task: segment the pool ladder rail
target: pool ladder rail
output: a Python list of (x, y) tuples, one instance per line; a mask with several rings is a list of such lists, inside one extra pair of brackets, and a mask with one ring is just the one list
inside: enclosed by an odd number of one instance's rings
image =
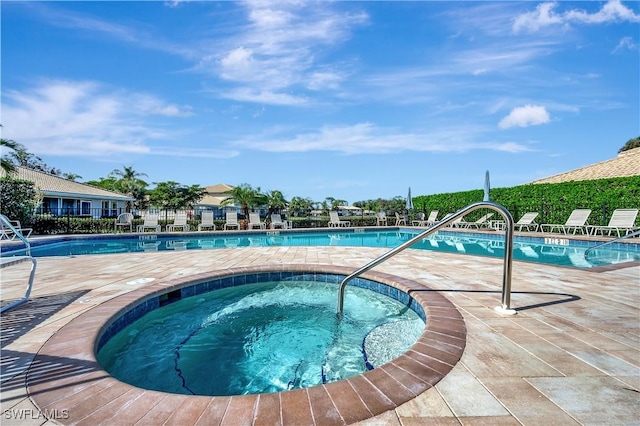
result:
[(25, 245), (25, 256), (20, 256), (0, 257), (0, 269), (16, 265), (24, 262), (31, 261), (31, 267), (26, 291), (24, 296), (1, 307), (0, 312), (4, 312), (17, 306), (29, 300), (30, 295), (34, 281), (37, 262), (35, 258), (31, 256), (30, 248), (30, 244), (26, 237), (17, 229), (13, 225), (5, 215), (0, 214), (0, 220), (4, 228), (11, 230), (15, 235), (15, 237), (21, 240)]
[(616, 238), (611, 240), (605, 241), (590, 247), (584, 252), (584, 258), (588, 261), (589, 254), (595, 250), (601, 248), (610, 244), (618, 242), (624, 239), (633, 237), (640, 236), (640, 229), (635, 231)]
[(493, 210), (501, 214), (505, 220), (505, 244), (503, 273), (502, 296), (501, 305), (495, 308), (496, 311), (502, 314), (512, 315), (518, 313), (510, 307), (511, 283), (513, 251), (513, 244), (514, 222), (513, 218), (509, 211), (502, 205), (489, 201), (483, 201), (471, 204), (446, 217), (440, 221), (430, 226), (424, 231), (402, 244), (382, 255), (358, 269), (343, 279), (340, 285), (338, 293), (338, 317), (342, 317), (344, 308), (344, 295), (346, 286), (348, 282), (404, 250), (419, 242), (429, 235), (434, 233), (471, 212), (483, 208)]

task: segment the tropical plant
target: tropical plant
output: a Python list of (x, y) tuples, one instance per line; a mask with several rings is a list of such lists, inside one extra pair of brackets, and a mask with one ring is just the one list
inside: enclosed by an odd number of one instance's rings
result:
[(0, 212), (13, 220), (19, 220), (23, 225), (30, 224), (36, 207), (39, 203), (39, 198), (38, 193), (33, 182), (6, 177), (0, 179)]
[(272, 213), (280, 213), (281, 210), (287, 207), (288, 203), (284, 197), (281, 191), (277, 190), (269, 191), (265, 194), (266, 198), (266, 202), (268, 207), (267, 215), (269, 218)]
[(240, 207), (245, 218), (247, 218), (251, 209), (254, 209), (256, 206), (267, 205), (267, 196), (261, 192), (259, 187), (255, 188), (246, 183), (243, 183), (226, 192), (227, 198), (221, 201), (221, 206), (236, 205)]
[(15, 146), (14, 151), (9, 154), (15, 166), (16, 165), (56, 176), (62, 175), (60, 169), (48, 165), (39, 157), (31, 153), (29, 153), (23, 145), (14, 142)]
[[(3, 155), (0, 161), (0, 166), (7, 176), (9, 176), (15, 172), (16, 168), (15, 164), (11, 160), (8, 155)], [(0, 145), (3, 149), (9, 149), (15, 151), (19, 145), (18, 143), (12, 140), (4, 139), (0, 139)]]
[[(141, 177), (147, 177), (146, 173), (140, 173), (134, 170), (133, 166), (123, 166), (123, 170), (115, 169), (109, 174), (108, 179), (115, 179), (115, 186), (112, 190), (125, 194), (134, 198), (133, 207), (140, 209), (144, 209), (146, 206), (146, 199), (148, 183), (141, 179)], [(131, 205), (128, 205), (128, 210), (130, 210)]]
[(206, 192), (205, 188), (198, 185), (185, 186), (173, 181), (155, 183), (156, 187), (148, 192), (149, 200), (151, 204), (162, 208), (166, 210), (173, 210), (173, 211), (193, 208), (194, 204), (198, 202), (203, 197)]
[(294, 216), (306, 216), (310, 213), (313, 208), (314, 202), (309, 198), (305, 198), (297, 196), (292, 198), (289, 204), (289, 208), (291, 212)]
[(634, 138), (627, 141), (625, 145), (621, 148), (619, 149), (618, 153), (632, 149), (640, 147), (640, 136), (635, 138)]

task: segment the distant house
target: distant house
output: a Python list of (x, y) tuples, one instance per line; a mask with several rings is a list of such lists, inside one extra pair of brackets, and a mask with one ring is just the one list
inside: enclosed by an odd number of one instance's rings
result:
[[(33, 182), (36, 190), (43, 196), (37, 213), (51, 214), (57, 216), (61, 215), (101, 217), (114, 217), (125, 211), (126, 202), (135, 200), (134, 198), (115, 192), (106, 190), (27, 168), (18, 166), (13, 176), (14, 178)], [(5, 177), (4, 171), (0, 171), (0, 176)]]
[(214, 217), (218, 219), (224, 219), (224, 211), (231, 209), (237, 209), (237, 207), (231, 206), (221, 207), (222, 200), (229, 198), (228, 191), (232, 190), (235, 187), (225, 184), (216, 184), (216, 185), (205, 186), (206, 193), (200, 201), (194, 205), (195, 211), (210, 210), (214, 211)]

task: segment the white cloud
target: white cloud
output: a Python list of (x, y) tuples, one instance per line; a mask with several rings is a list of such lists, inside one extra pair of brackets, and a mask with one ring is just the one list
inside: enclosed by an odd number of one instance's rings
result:
[(640, 50), (639, 46), (635, 43), (631, 37), (623, 37), (619, 42), (617, 46), (614, 48), (613, 53), (620, 52), (618, 51), (625, 50), (636, 51)]
[(558, 2), (547, 2), (538, 5), (535, 11), (525, 13), (517, 17), (514, 22), (512, 28), (514, 32), (527, 31), (534, 32), (546, 27), (553, 26), (567, 26), (572, 23), (599, 24), (614, 22), (640, 22), (640, 16), (631, 9), (622, 4), (621, 0), (609, 0), (600, 10), (594, 13), (589, 13), (582, 10), (575, 9), (567, 11), (563, 13), (556, 13), (555, 10), (558, 6)]
[(511, 142), (507, 143), (488, 143), (476, 142), (472, 139), (481, 131), (476, 128), (444, 128), (428, 133), (404, 133), (388, 128), (382, 128), (370, 123), (358, 123), (353, 125), (339, 126), (324, 126), (315, 131), (295, 134), (291, 136), (274, 137), (273, 135), (260, 135), (235, 142), (236, 146), (262, 151), (273, 152), (291, 152), (332, 151), (347, 154), (386, 154), (406, 151), (427, 152), (465, 152), (473, 150), (490, 150), (517, 153), (530, 150), (528, 146)]
[(549, 114), (544, 107), (533, 105), (526, 105), (524, 106), (515, 108), (505, 117), (498, 124), (499, 128), (504, 129), (515, 127), (526, 127), (548, 123), (550, 120)]
[(155, 149), (153, 145), (157, 140), (169, 139), (175, 136), (152, 122), (154, 116), (178, 117), (192, 114), (190, 108), (168, 104), (153, 96), (146, 94), (114, 90), (89, 81), (67, 81), (58, 80), (44, 82), (26, 91), (11, 90), (3, 94), (3, 137), (15, 140), (37, 155), (99, 157), (103, 159), (128, 154), (203, 156), (220, 158), (232, 156), (238, 153), (204, 150), (191, 151), (183, 147)]

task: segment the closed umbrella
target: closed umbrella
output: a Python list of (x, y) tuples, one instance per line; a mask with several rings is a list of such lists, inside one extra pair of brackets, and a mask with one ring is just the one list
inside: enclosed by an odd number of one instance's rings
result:
[(406, 207), (407, 211), (409, 211), (413, 210), (413, 205), (411, 193), (411, 188), (409, 187), (408, 191), (408, 195), (406, 203)]
[(487, 169), (485, 176), (484, 195), (483, 201), (487, 202), (490, 201), (490, 179), (489, 172)]

